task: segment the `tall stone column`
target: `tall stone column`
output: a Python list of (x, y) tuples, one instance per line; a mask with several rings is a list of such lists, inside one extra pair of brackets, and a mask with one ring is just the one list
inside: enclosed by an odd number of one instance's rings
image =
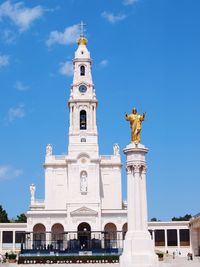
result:
[(12, 251), (15, 251), (15, 242), (16, 244), (15, 235), (15, 231), (13, 231), (13, 238)]
[(158, 258), (154, 251), (154, 245), (148, 230), (147, 213), (147, 207), (146, 184), (146, 160), (145, 158), (148, 150), (143, 144), (137, 144), (131, 143), (123, 150), (127, 158), (126, 162), (127, 176), (127, 190), (128, 194), (127, 198), (128, 204), (128, 231), (124, 243), (124, 248), (122, 256), (120, 258), (120, 267), (151, 267), (158, 266)]

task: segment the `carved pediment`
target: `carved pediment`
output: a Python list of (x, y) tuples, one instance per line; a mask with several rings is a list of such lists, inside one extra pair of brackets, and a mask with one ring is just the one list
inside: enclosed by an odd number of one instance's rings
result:
[(97, 216), (98, 214), (98, 212), (89, 208), (88, 208), (84, 206), (80, 208), (71, 212), (71, 214), (70, 212), (71, 216)]

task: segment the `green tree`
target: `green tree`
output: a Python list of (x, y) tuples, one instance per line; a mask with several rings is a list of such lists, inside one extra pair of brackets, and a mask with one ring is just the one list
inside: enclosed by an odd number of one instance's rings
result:
[(155, 222), (159, 220), (158, 219), (154, 217), (151, 219), (151, 222)]
[(184, 215), (186, 216), (174, 217), (170, 220), (175, 221), (188, 221), (193, 217), (191, 216), (193, 215), (189, 214)]
[(0, 207), (0, 223), (8, 223), (9, 221), (7, 213), (3, 208), (1, 204)]
[(27, 218), (25, 214), (23, 213), (19, 215), (18, 215), (16, 220), (14, 221), (17, 223), (26, 223), (27, 222)]

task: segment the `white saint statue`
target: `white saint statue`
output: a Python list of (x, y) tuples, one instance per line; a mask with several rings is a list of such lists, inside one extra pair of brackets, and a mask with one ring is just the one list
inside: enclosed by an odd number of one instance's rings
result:
[(113, 147), (113, 151), (115, 156), (119, 156), (120, 154), (120, 148), (118, 144), (114, 144)]
[(35, 196), (36, 186), (33, 184), (31, 184), (30, 187), (31, 199), (31, 203), (35, 202)]
[(52, 145), (51, 144), (47, 144), (46, 149), (46, 156), (52, 156)]
[(87, 192), (87, 174), (85, 171), (81, 173), (80, 188), (81, 193), (86, 194)]

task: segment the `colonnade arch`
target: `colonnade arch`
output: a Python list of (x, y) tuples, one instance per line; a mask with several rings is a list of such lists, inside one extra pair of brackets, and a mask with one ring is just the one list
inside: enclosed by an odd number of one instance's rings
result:
[(35, 249), (40, 249), (45, 246), (46, 240), (46, 228), (43, 224), (40, 223), (36, 224), (33, 228), (33, 241), (32, 248)]
[(58, 223), (57, 223), (53, 225), (51, 229), (51, 242), (54, 249), (58, 249), (59, 250), (63, 248), (64, 234), (64, 228), (62, 224)]
[(115, 224), (113, 223), (107, 223), (104, 227), (105, 237), (104, 235), (105, 244), (106, 248), (113, 248), (117, 247), (117, 228)]

